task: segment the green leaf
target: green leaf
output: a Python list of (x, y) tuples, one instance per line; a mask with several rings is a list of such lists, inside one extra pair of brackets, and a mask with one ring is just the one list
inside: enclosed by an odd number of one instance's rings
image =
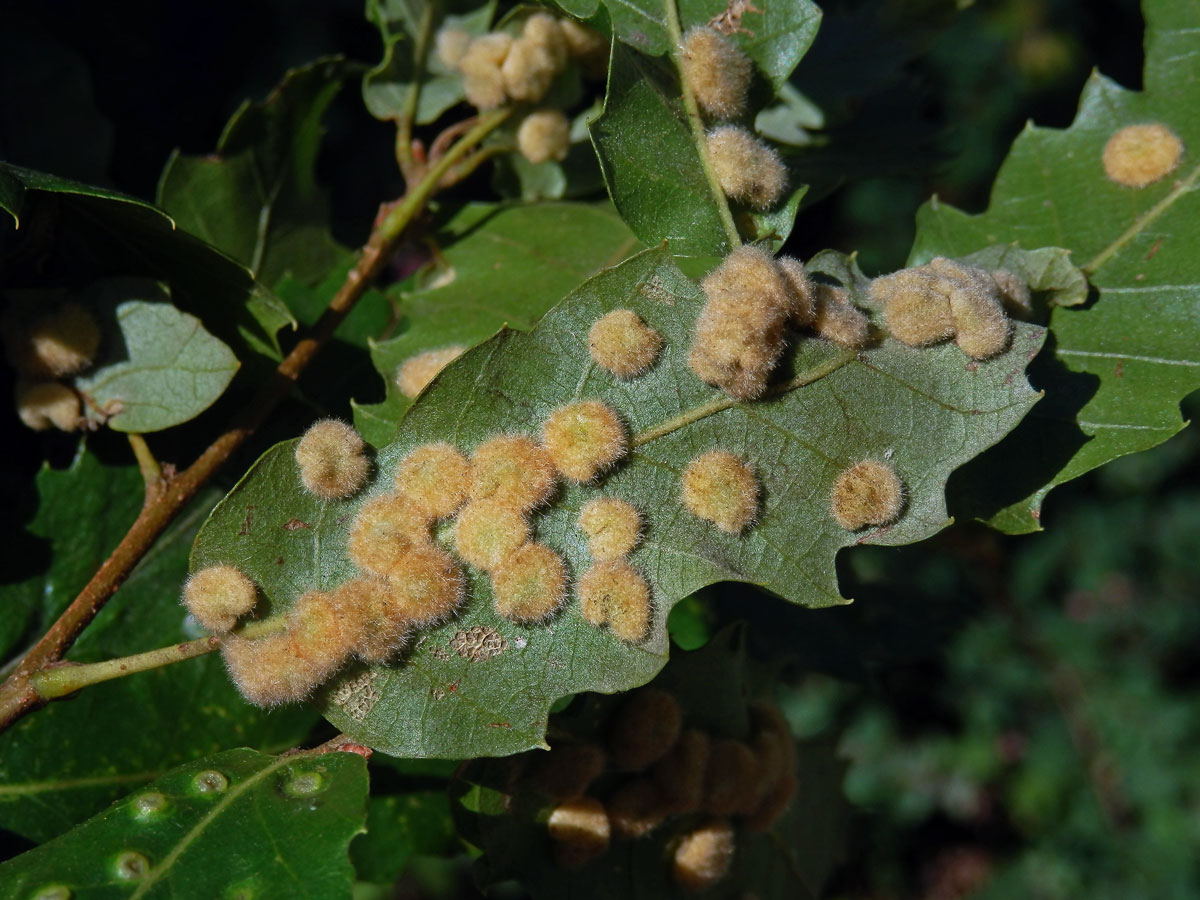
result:
[[(312, 727), (316, 715), (300, 707), (266, 713), (244, 704), (230, 683), (219, 656), (214, 654), (90, 687), (69, 700), (50, 704), (0, 734), (0, 826), (39, 843), (55, 836), (102, 809), (132, 787), (156, 778), (173, 765), (238, 744), (279, 751), (296, 745)], [(5, 656), (40, 635), (91, 578), (135, 518), (142, 504), (143, 484), (136, 466), (108, 466), (82, 448), (68, 470), (42, 469), (37, 478), (39, 505), (28, 531), (37, 543), (20, 553), (32, 572), (6, 566), (5, 584), (0, 589), (0, 628)], [(196, 638), (203, 633), (177, 602), (192, 540), (216, 498), (209, 490), (188, 507), (126, 581), (71, 650), (72, 662), (94, 662)]]
[[(548, 707), (560, 696), (583, 691), (615, 692), (645, 682), (667, 660), (666, 619), (671, 605), (707, 584), (726, 579), (753, 582), (793, 602), (814, 608), (842, 603), (833, 561), (839, 549), (860, 543), (905, 544), (928, 537), (948, 524), (943, 487), (951, 471), (1007, 434), (1037, 399), (1021, 374), (1045, 334), (1034, 326), (1018, 325), (1012, 349), (987, 363), (969, 362), (953, 344), (920, 351), (889, 341), (856, 355), (817, 339), (802, 340), (769, 400), (740, 405), (696, 379), (684, 362), (704, 294), (678, 270), (666, 249), (656, 247), (594, 277), (558, 305), (529, 333), (505, 331), (448, 367), (404, 417), (397, 440), (378, 451), (376, 487), (347, 502), (323, 504), (301, 491), (291, 442), (270, 450), (215, 510), (197, 540), (193, 565), (236, 561), (261, 587), (273, 610), (286, 609), (303, 590), (332, 587), (355, 574), (344, 547), (351, 522), (364, 501), (390, 487), (396, 463), (417, 444), (446, 439), (467, 450), (499, 431), (535, 432), (551, 409), (582, 397), (602, 398), (624, 415), (633, 436), (631, 458), (602, 485), (605, 492), (631, 500), (644, 514), (647, 538), (632, 560), (650, 579), (656, 607), (651, 636), (635, 648), (586, 623), (572, 603), (548, 627), (517, 626), (493, 612), (488, 579), (479, 573), (470, 579), (468, 604), (456, 619), (422, 634), (401, 663), (348, 670), (320, 699), (326, 718), (357, 741), (395, 755), (453, 757), (506, 754), (542, 744)], [(726, 535), (679, 509), (679, 475), (693, 456), (716, 447), (746, 455), (762, 482), (763, 504), (759, 521), (742, 536)], [(828, 514), (828, 495), (840, 470), (870, 456), (891, 458), (908, 489), (907, 511), (895, 525), (862, 535), (840, 530)], [(668, 349), (656, 369), (632, 383), (620, 383), (594, 369), (585, 337), (593, 321), (616, 306), (631, 308), (663, 335)], [(536, 521), (537, 537), (565, 555), (573, 572), (583, 573), (590, 561), (575, 523), (577, 511), (596, 487), (569, 487)], [(455, 634), (472, 627), (498, 634), (503, 652), (478, 661), (454, 651)], [(860, 298), (867, 282), (843, 263), (849, 285)]]
[[(514, 760), (477, 760), (469, 763), (452, 786), (453, 810), (462, 833), (484, 851), (476, 867), (485, 886), (513, 877), (535, 898), (573, 897), (582, 900), (688, 897), (670, 878), (672, 841), (704, 820), (696, 814), (670, 817), (646, 838), (613, 841), (607, 853), (580, 868), (563, 868), (555, 859), (545, 826), (548, 803), (513, 777), (514, 763), (534, 772), (546, 757), (537, 749)], [(795, 745), (797, 786), (790, 810), (767, 831), (756, 835), (737, 829), (734, 860), (729, 872), (706, 896), (729, 898), (745, 896), (815, 898), (845, 852), (850, 808), (840, 789), (846, 764), (838, 759), (831, 743), (799, 742)], [(727, 629), (700, 651), (675, 653), (651, 686), (674, 695), (682, 709), (684, 725), (717, 736), (745, 740), (750, 730), (747, 701), (761, 695), (751, 684), (764, 680), (745, 658), (739, 628)], [(621, 699), (588, 695), (551, 720), (558, 739), (607, 743), (606, 723)], [(608, 772), (588, 794), (599, 795), (622, 784), (622, 773)], [(492, 809), (477, 800), (486, 792), (501, 800)]]
[[(675, 254), (686, 256), (725, 256), (732, 248), (721, 216), (720, 205), (703, 167), (701, 148), (697, 145), (682, 102), (677, 71), (670, 62), (646, 56), (617, 43), (613, 49), (604, 111), (589, 125), (608, 191), (616, 207), (637, 237), (649, 245), (666, 240)], [(741, 212), (746, 237), (754, 240), (768, 238), (777, 250), (790, 233), (797, 206), (805, 189), (802, 185), (772, 212), (765, 214)]]
[(351, 846), (351, 856), (358, 880), (393, 884), (404, 871), (413, 857), (419, 855), (452, 855), (459, 845), (450, 815), (449, 802), (445, 790), (420, 790), (397, 795), (371, 797), (368, 807), (366, 832), (355, 839)]
[(43, 896), (50, 887), (61, 885), (71, 898), (183, 898), (252, 897), (256, 898), (349, 897), (353, 873), (346, 851), (352, 838), (363, 829), (367, 782), (365, 760), (353, 753), (272, 757), (243, 748), (191, 762), (171, 771), (70, 832), (0, 866), (0, 879), (7, 897)]
[(433, 37), (441, 27), (455, 28), (476, 36), (488, 32), (495, 10), (495, 0), (464, 12), (447, 14), (446, 7), (457, 10), (469, 6), (464, 3), (432, 3), (427, 0), (367, 0), (366, 17), (379, 28), (384, 44), (384, 59), (364, 76), (362, 90), (364, 103), (371, 114), (382, 121), (391, 121), (405, 115), (412, 91), (419, 86), (420, 92), (415, 113), (416, 124), (429, 124), (436, 121), (444, 112), (464, 100), (461, 75), (445, 66), (434, 51)]
[[(1019, 136), (999, 174), (988, 212), (972, 217), (934, 200), (920, 212), (913, 259), (963, 254), (989, 244), (1014, 242), (1026, 248), (1050, 243), (1070, 250), (1099, 294), (1094, 304), (1052, 310), (1049, 321), (1053, 337), (1031, 374), (1048, 397), (1006, 443), (962, 473), (955, 487), (964, 493), (961, 514), (979, 517), (1005, 532), (1020, 533), (1039, 530), (1041, 505), (1048, 491), (1120, 456), (1154, 447), (1183, 428), (1178, 402), (1200, 385), (1200, 322), (1194, 313), (1200, 298), (1200, 263), (1191, 240), (1200, 221), (1199, 169), (1194, 151), (1200, 147), (1200, 79), (1184, 61), (1193, 56), (1200, 12), (1194, 5), (1162, 0), (1147, 0), (1145, 91), (1130, 91), (1097, 74), (1086, 83), (1076, 121), (1066, 130), (1029, 127)], [(1124, 187), (1107, 179), (1101, 157), (1109, 137), (1123, 126), (1160, 121), (1177, 134), (1186, 149), (1179, 168), (1168, 177), (1142, 188)]]
[(88, 398), (89, 407), (100, 415), (108, 426), (118, 431), (146, 433), (162, 430), (192, 419), (219, 399), (240, 366), (230, 348), (207, 331), (197, 318), (174, 308), (165, 289), (155, 283), (132, 279), (113, 279), (93, 284), (88, 292), (90, 302), (104, 313), (100, 320), (111, 326), (104, 345), (106, 349), (95, 371), (75, 380), (76, 387)]
[(625, 258), (638, 243), (608, 206), (571, 203), (518, 206), (470, 204), (457, 213), (436, 235), (445, 248), (438, 265), (418, 289), (397, 294), (403, 318), (395, 338), (372, 345), (372, 361), (386, 382), (387, 398), (381, 405), (355, 407), (355, 423), (372, 444), (381, 445), (392, 439), (397, 423), (412, 401), (402, 395), (393, 380), (398, 367), (405, 359), (424, 351), (454, 344), (474, 346), (503, 327), (528, 329), (559, 299), (586, 277)]
[[(201, 316), (214, 334), (240, 351), (276, 359), (281, 357), (276, 335), (280, 329), (296, 323), (282, 303), (244, 267), (215, 248), (177, 228), (173, 219), (152, 205), (118, 193), (0, 162), (0, 205), (20, 228), (26, 219), (35, 222), (44, 216), (43, 231), (51, 232), (77, 255), (82, 247), (89, 255), (75, 259), (74, 279), (86, 261), (95, 275), (144, 276), (168, 282), (178, 305)], [(32, 225), (26, 231), (31, 242), (40, 240), (39, 229)]]
[(184, 229), (207, 241), (247, 266), (257, 279), (273, 287), (288, 272), (304, 282), (321, 278), (338, 260), (341, 250), (328, 229), (328, 198), (315, 179), (316, 160), (324, 132), (322, 119), (353, 67), (340, 58), (324, 58), (289, 71), (264, 102), (245, 102), (232, 116), (219, 139), (215, 153), (197, 156), (172, 155), (159, 181), (158, 201)]

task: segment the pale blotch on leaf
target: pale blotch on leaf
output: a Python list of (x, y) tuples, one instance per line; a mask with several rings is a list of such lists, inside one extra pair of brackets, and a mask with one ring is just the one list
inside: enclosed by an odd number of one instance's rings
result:
[(615, 636), (628, 643), (635, 644), (644, 640), (649, 630), (652, 613), (650, 590), (645, 578), (628, 562), (619, 559), (594, 564), (579, 578), (576, 587), (580, 602), (580, 611), (585, 620), (596, 626), (607, 625)]
[(395, 383), (403, 395), (411, 399), (416, 398), (444, 368), (464, 353), (467, 347), (456, 344), (419, 353), (405, 360), (396, 370)]
[(79, 396), (69, 386), (56, 382), (32, 382), (20, 381), (16, 387), (15, 396), (18, 415), (22, 422), (31, 429), (41, 431), (54, 427), (64, 431), (73, 431), (83, 423)]
[(407, 455), (398, 467), (395, 482), (397, 491), (408, 498), (418, 509), (434, 519), (443, 519), (453, 514), (466, 500), (470, 478), (470, 463), (461, 451), (447, 443), (431, 443), (417, 447)]
[(548, 501), (557, 483), (558, 477), (554, 464), (544, 449), (525, 435), (500, 434), (490, 438), (477, 447), (471, 457), (471, 481), (469, 495), (472, 500), (490, 499), (523, 512), (533, 509)]
[(1184, 145), (1177, 135), (1161, 123), (1144, 123), (1127, 126), (1116, 131), (1107, 141), (1102, 154), (1103, 167), (1108, 178), (1122, 186), (1138, 188), (1147, 186), (1160, 180), (1177, 168), (1184, 151)]
[(691, 29), (684, 35), (680, 61), (684, 84), (690, 89), (701, 109), (709, 116), (721, 119), (730, 119), (739, 116), (745, 109), (752, 71), (752, 61), (727, 37), (707, 27), (699, 26)]
[(365, 483), (370, 470), (370, 462), (364, 454), (364, 443), (361, 437), (349, 424), (333, 419), (315, 422), (304, 434), (295, 447), (295, 457), (300, 473), (301, 482), (310, 493), (324, 500), (344, 499), (356, 493)]
[(878, 526), (889, 524), (898, 518), (904, 506), (904, 487), (897, 474), (889, 464), (876, 460), (864, 460), (849, 467), (839, 474), (834, 484), (830, 504), (831, 512), (838, 525), (847, 530), (854, 531), (869, 525)]
[(711, 746), (710, 737), (700, 729), (688, 729), (682, 733), (670, 752), (653, 765), (652, 775), (665, 808), (673, 814), (696, 812), (703, 802), (705, 793), (705, 780)]
[(455, 522), (454, 533), (455, 549), (460, 557), (475, 568), (490, 572), (496, 570), (508, 556), (526, 543), (530, 537), (529, 523), (525, 515), (513, 507), (491, 500), (470, 502), (459, 514)]
[(601, 401), (583, 401), (562, 406), (550, 414), (542, 428), (542, 444), (557, 470), (570, 480), (580, 483), (589, 482), (624, 456), (628, 450), (628, 437), (624, 424), (615, 411)]
[(849, 293), (846, 289), (826, 284), (817, 284), (816, 289), (815, 317), (813, 323), (814, 329), (819, 336), (832, 341), (847, 349), (860, 349), (866, 345), (869, 335), (868, 317), (851, 302)]
[(533, 785), (538, 792), (554, 801), (564, 801), (581, 797), (606, 768), (607, 756), (602, 748), (588, 740), (556, 744), (550, 753), (535, 752), (530, 761), (537, 769), (533, 777)]
[(734, 830), (727, 820), (715, 819), (693, 830), (685, 835), (674, 850), (671, 868), (673, 880), (683, 889), (690, 892), (700, 892), (710, 888), (726, 876), (731, 866), (736, 847)]
[(599, 800), (589, 797), (579, 797), (559, 804), (552, 811), (547, 821), (547, 829), (554, 846), (555, 858), (559, 865), (569, 868), (578, 867), (606, 853), (610, 842), (610, 824), (608, 814), (604, 806)]
[(788, 179), (787, 169), (776, 151), (768, 144), (740, 126), (727, 125), (716, 128), (708, 133), (706, 145), (709, 163), (722, 189), (727, 196), (760, 211), (774, 207), (783, 195)]
[(530, 541), (511, 554), (492, 575), (492, 586), (496, 613), (516, 623), (533, 624), (543, 622), (555, 613), (565, 600), (568, 581), (566, 566), (561, 556), (545, 545)]
[(694, 515), (713, 524), (726, 533), (739, 534), (753, 522), (758, 510), (759, 485), (752, 469), (739, 456), (727, 451), (717, 450), (702, 454), (689, 463), (681, 477), (682, 497), (685, 508)]
[(540, 164), (551, 160), (558, 161), (564, 160), (568, 154), (570, 141), (570, 123), (561, 111), (553, 109), (545, 109), (532, 112), (523, 119), (517, 131), (517, 149), (531, 164)]
[(658, 331), (644, 323), (636, 313), (627, 309), (618, 309), (605, 314), (593, 324), (589, 331), (588, 343), (591, 357), (596, 364), (614, 376), (624, 379), (633, 378), (647, 371), (657, 359), (663, 344), (662, 338)]
[(182, 603), (191, 615), (205, 628), (215, 633), (229, 632), (241, 617), (250, 612), (257, 602), (257, 587), (243, 572), (231, 565), (221, 564), (206, 567), (195, 572), (185, 582), (182, 599)]
[(588, 541), (589, 550), (594, 560), (601, 561), (616, 560), (632, 552), (640, 538), (642, 524), (639, 512), (631, 503), (615, 498), (602, 496), (593, 498), (584, 504), (578, 515), (578, 526)]
[(400, 564), (401, 557), (408, 549), (430, 543), (431, 516), (422, 511), (407, 495), (387, 494), (373, 499), (365, 504), (352, 522), (348, 542), (348, 552), (351, 559), (360, 570), (378, 575), (391, 576)]
[(609, 726), (609, 747), (614, 763), (621, 767), (638, 770), (644, 769), (665, 755), (675, 743), (682, 729), (682, 712), (678, 702), (672, 694), (656, 688), (645, 688), (637, 691), (623, 703), (614, 715)]

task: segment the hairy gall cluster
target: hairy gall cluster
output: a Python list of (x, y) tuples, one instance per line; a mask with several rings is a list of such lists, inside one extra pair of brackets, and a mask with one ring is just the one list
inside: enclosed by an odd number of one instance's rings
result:
[(656, 361), (663, 345), (662, 337), (655, 329), (645, 324), (634, 311), (626, 309), (617, 309), (606, 314), (596, 321), (589, 330), (588, 342), (591, 358), (600, 367), (618, 378), (625, 379), (633, 378), (646, 372)]
[(365, 504), (352, 522), (348, 542), (348, 552), (351, 559), (359, 569), (365, 572), (386, 577), (395, 573), (403, 554), (416, 547), (422, 546), (430, 540), (431, 518), (406, 496), (399, 494), (386, 494), (372, 499)]
[(14, 394), (18, 416), (27, 427), (39, 431), (54, 428), (65, 431), (75, 430), (84, 424), (80, 395), (70, 386), (54, 380), (76, 375), (94, 364), (101, 340), (101, 330), (93, 313), (79, 302), (67, 301), (46, 312), (42, 298), (45, 292), (28, 292), (29, 296), (13, 300), (0, 320), (0, 329), (8, 359), (19, 372)]
[(444, 368), (464, 353), (467, 348), (458, 344), (419, 353), (405, 360), (398, 368), (395, 375), (395, 383), (403, 395), (411, 399), (416, 398)]
[(323, 500), (334, 500), (347, 498), (358, 492), (365, 484), (371, 465), (364, 452), (364, 443), (361, 437), (349, 424), (333, 419), (325, 419), (312, 424), (296, 445), (295, 456), (303, 486), (312, 494)]
[(841, 528), (852, 531), (868, 526), (880, 526), (892, 523), (899, 517), (904, 505), (904, 487), (894, 469), (887, 463), (877, 460), (864, 460), (845, 469), (836, 479), (830, 501), (830, 511)]
[(847, 349), (860, 349), (867, 344), (869, 336), (869, 324), (866, 316), (851, 301), (847, 289), (826, 284), (818, 284), (815, 291), (815, 311), (813, 327), (818, 335)]
[(689, 463), (681, 477), (682, 497), (685, 508), (696, 517), (711, 522), (722, 531), (731, 534), (739, 534), (753, 522), (757, 514), (760, 490), (758, 480), (749, 465), (736, 455), (728, 451), (718, 450), (702, 454)]
[(1177, 135), (1161, 123), (1144, 123), (1124, 127), (1115, 132), (1108, 140), (1103, 150), (1102, 161), (1105, 173), (1113, 182), (1126, 187), (1141, 188), (1159, 181), (1177, 168), (1184, 152), (1184, 145)]
[(645, 578), (627, 560), (618, 560), (594, 563), (579, 579), (577, 586), (581, 614), (586, 621), (597, 626), (607, 625), (618, 638), (629, 643), (638, 643), (645, 639), (649, 629), (652, 610), (650, 590)]
[(231, 565), (220, 564), (206, 567), (193, 573), (185, 583), (182, 600), (183, 604), (200, 625), (215, 633), (224, 633), (233, 629), (239, 619), (253, 609), (257, 601), (257, 587), (243, 572)]
[(777, 152), (764, 141), (740, 126), (726, 125), (711, 130), (707, 136), (706, 147), (710, 165), (722, 189), (727, 196), (760, 211), (770, 209), (778, 203), (787, 186), (787, 170)]
[(614, 410), (602, 402), (592, 400), (573, 403), (556, 409), (545, 421), (542, 428), (542, 444), (557, 470), (565, 477), (577, 483), (589, 482), (624, 457), (628, 450), (628, 435), (624, 424)]
[(753, 69), (751, 61), (728, 37), (708, 27), (700, 26), (689, 29), (684, 36), (679, 61), (685, 86), (691, 91), (702, 111), (708, 116), (719, 119), (733, 119), (744, 113)]

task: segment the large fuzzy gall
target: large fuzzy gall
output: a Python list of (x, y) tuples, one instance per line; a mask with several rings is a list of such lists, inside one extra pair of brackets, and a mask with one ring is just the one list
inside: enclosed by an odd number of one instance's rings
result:
[(566, 567), (562, 557), (545, 545), (530, 541), (508, 556), (492, 575), (492, 583), (495, 611), (505, 618), (521, 624), (535, 624), (546, 621), (559, 609), (566, 597), (568, 578)]
[(349, 425), (333, 418), (315, 422), (301, 438), (295, 447), (295, 456), (302, 484), (310, 493), (324, 500), (344, 499), (358, 492), (366, 482), (370, 469), (370, 462), (366, 457), (362, 437)]
[(577, 584), (581, 614), (586, 621), (597, 626), (607, 625), (614, 635), (625, 642), (635, 644), (644, 640), (648, 634), (652, 613), (650, 590), (645, 578), (629, 563), (621, 559), (595, 564), (580, 577)]
[(493, 500), (522, 512), (536, 508), (549, 500), (557, 484), (558, 474), (553, 461), (542, 447), (525, 435), (501, 434), (487, 439), (476, 448), (471, 457), (471, 479), (469, 495), (472, 500)]
[(364, 572), (385, 576), (393, 574), (400, 565), (402, 555), (412, 548), (430, 543), (431, 518), (405, 495), (387, 494), (373, 499), (364, 505), (351, 524), (348, 542), (348, 554), (357, 567)]
[(849, 531), (855, 531), (867, 526), (881, 526), (895, 522), (904, 508), (904, 487), (894, 469), (886, 462), (868, 459), (857, 463), (844, 470), (835, 481), (830, 503), (831, 514), (840, 526)]
[(941, 287), (942, 279), (926, 267), (920, 267), (902, 270), (873, 280), (870, 287), (871, 300), (883, 304), (885, 321), (891, 336), (905, 344), (916, 347), (926, 346), (952, 337), (955, 330), (948, 297)]
[(530, 537), (529, 523), (525, 515), (513, 507), (491, 500), (470, 502), (459, 514), (455, 522), (454, 537), (456, 551), (461, 558), (474, 567), (489, 572), (496, 570), (510, 555), (526, 543)]
[(567, 478), (578, 483), (589, 482), (624, 457), (628, 450), (628, 435), (624, 424), (615, 411), (602, 402), (592, 400), (573, 403), (560, 407), (550, 414), (542, 428), (542, 444), (557, 470)]
[(395, 478), (396, 491), (408, 498), (417, 509), (432, 519), (440, 520), (451, 516), (466, 501), (470, 480), (470, 462), (461, 451), (447, 443), (430, 443), (415, 448), (399, 464)]
[(988, 359), (1006, 349), (1011, 341), (1012, 323), (1004, 311), (995, 279), (985, 270), (940, 257), (933, 259), (927, 266), (942, 279), (943, 289), (946, 293), (955, 330), (955, 341), (963, 352), (975, 359)]
[(787, 186), (787, 169), (776, 151), (769, 145), (740, 126), (726, 125), (708, 132), (706, 146), (709, 163), (724, 193), (729, 197), (761, 211), (774, 207), (780, 200)]
[(554, 846), (555, 860), (565, 868), (576, 868), (604, 854), (609, 846), (611, 835), (609, 816), (603, 804), (597, 799), (590, 797), (579, 797), (559, 803), (551, 812), (547, 821), (547, 829)]
[(662, 338), (658, 331), (644, 323), (636, 313), (628, 309), (618, 309), (605, 314), (592, 325), (589, 331), (588, 343), (591, 357), (596, 364), (611, 374), (622, 379), (633, 378), (647, 371), (657, 359), (663, 344)]
[(632, 504), (618, 498), (599, 496), (587, 501), (579, 511), (578, 526), (588, 540), (588, 547), (593, 559), (597, 561), (612, 561), (627, 556), (636, 546), (641, 533), (641, 517), (638, 511)]
[(720, 119), (730, 119), (741, 115), (745, 108), (752, 72), (752, 61), (727, 37), (707, 27), (699, 26), (691, 29), (684, 35), (680, 64), (684, 83), (691, 91), (700, 107), (708, 116)]
[(860, 349), (866, 345), (869, 337), (869, 323), (867, 317), (851, 302), (849, 293), (846, 289), (825, 284), (817, 284), (816, 289), (816, 306), (813, 326), (818, 335), (834, 342), (847, 349)]
[(682, 498), (685, 508), (694, 515), (712, 523), (723, 532), (740, 535), (754, 520), (758, 509), (760, 487), (753, 471), (739, 456), (727, 451), (718, 450), (708, 452), (697, 457), (688, 464), (681, 478)]
[(240, 570), (231, 565), (219, 564), (197, 570), (185, 582), (182, 599), (183, 604), (191, 614), (202, 626), (215, 633), (229, 632), (241, 617), (250, 612), (256, 604), (258, 593), (256, 585)]

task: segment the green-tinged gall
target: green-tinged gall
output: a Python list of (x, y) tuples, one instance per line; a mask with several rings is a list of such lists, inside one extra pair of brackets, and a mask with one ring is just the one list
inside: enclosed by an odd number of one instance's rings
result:
[(573, 403), (560, 407), (550, 414), (542, 428), (542, 444), (557, 470), (568, 479), (580, 483), (589, 482), (624, 457), (628, 450), (628, 435), (624, 424), (614, 410), (602, 402), (593, 400)]

